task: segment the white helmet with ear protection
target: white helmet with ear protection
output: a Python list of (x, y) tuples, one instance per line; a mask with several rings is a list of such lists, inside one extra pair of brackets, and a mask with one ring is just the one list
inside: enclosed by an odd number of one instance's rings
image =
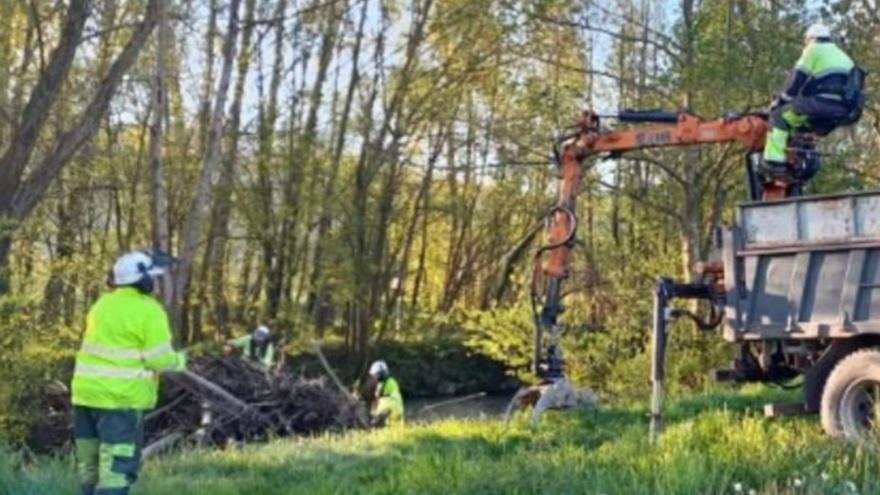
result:
[(253, 338), (260, 341), (268, 340), (271, 334), (270, 330), (267, 326), (263, 325), (259, 325), (253, 332)]
[(388, 375), (389, 371), (387, 364), (382, 360), (377, 360), (371, 364), (369, 370), (369, 374), (375, 377), (380, 377)]
[(814, 23), (809, 27), (805, 33), (805, 40), (824, 38), (831, 38), (832, 34), (830, 29), (824, 24), (820, 23)]
[(165, 267), (158, 265), (154, 260), (153, 256), (141, 251), (135, 251), (123, 255), (117, 259), (114, 265), (112, 275), (112, 281), (115, 286), (125, 286), (135, 284), (142, 280), (145, 277), (153, 277), (161, 275), (165, 273)]

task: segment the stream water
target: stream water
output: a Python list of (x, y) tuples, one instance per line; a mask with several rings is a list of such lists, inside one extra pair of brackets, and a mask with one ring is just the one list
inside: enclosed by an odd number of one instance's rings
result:
[(512, 397), (512, 394), (451, 397), (423, 398), (408, 399), (405, 404), (407, 421), (420, 422), (430, 422), (445, 419), (473, 419), (496, 418), (502, 417)]

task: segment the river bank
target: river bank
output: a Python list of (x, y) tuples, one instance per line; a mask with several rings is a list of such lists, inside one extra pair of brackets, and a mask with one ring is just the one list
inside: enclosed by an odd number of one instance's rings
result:
[[(427, 424), (415, 422), (402, 427), (289, 439), (222, 451), (188, 451), (148, 462), (132, 495), (161, 495), (184, 492), (190, 495), (289, 494), (513, 494), (578, 493), (616, 495), (649, 493), (660, 494), (850, 495), (880, 493), (880, 461), (874, 452), (826, 438), (814, 416), (769, 420), (760, 413), (763, 402), (787, 399), (789, 392), (751, 386), (741, 391), (728, 390), (704, 395), (670, 398), (667, 429), (657, 444), (648, 441), (646, 405), (548, 413), (537, 430), (528, 428), (525, 416), (517, 416), (510, 425), (498, 420), (442, 420)], [(69, 457), (26, 464), (0, 451), (0, 494), (33, 495), (73, 495), (77, 493), (73, 462)]]
[(424, 423), (455, 419), (456, 420), (471, 420), (498, 419), (502, 418), (507, 407), (514, 394), (506, 393), (498, 394), (476, 393), (462, 396), (450, 397), (416, 398), (406, 400), (406, 418), (409, 423), (415, 422)]

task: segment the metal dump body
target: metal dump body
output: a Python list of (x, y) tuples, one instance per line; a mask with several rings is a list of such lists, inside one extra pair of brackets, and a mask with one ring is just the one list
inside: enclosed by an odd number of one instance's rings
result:
[(768, 203), (747, 203), (738, 207), (737, 224), (723, 233), (723, 256), (726, 294), (725, 339), (731, 341), (782, 338), (800, 339), (807, 338), (849, 337), (862, 333), (880, 333), (880, 195), (880, 191), (873, 192), (803, 197)]

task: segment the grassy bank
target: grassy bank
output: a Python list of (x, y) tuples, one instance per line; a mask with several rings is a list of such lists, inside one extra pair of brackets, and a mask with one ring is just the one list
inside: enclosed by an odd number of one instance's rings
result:
[[(875, 452), (861, 450), (824, 439), (816, 418), (764, 419), (759, 412), (764, 400), (781, 398), (782, 393), (752, 387), (740, 393), (729, 392), (686, 398), (670, 404), (667, 431), (658, 444), (652, 446), (646, 438), (647, 423), (644, 409), (636, 407), (550, 414), (536, 433), (529, 430), (521, 417), (510, 428), (497, 421), (473, 422), (450, 421), (389, 430), (310, 439), (284, 440), (239, 451), (183, 453), (148, 464), (134, 494), (141, 495), (184, 493), (191, 495), (261, 494), (444, 493), (490, 494), (494, 493), (715, 494), (754, 493), (773, 494), (880, 493), (880, 463)], [(0, 493), (31, 494), (72, 494), (75, 481), (69, 460), (46, 461), (21, 469), (11, 465), (8, 455), (0, 461)]]

